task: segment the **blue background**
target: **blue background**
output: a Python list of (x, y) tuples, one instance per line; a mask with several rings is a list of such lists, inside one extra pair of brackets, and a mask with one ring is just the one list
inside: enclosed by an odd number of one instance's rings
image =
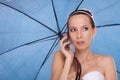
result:
[[(82, 9), (84, 8), (90, 10), (93, 14), (94, 18), (97, 28), (97, 33), (92, 43), (91, 49), (94, 53), (112, 56), (115, 61), (116, 67), (118, 72), (119, 71), (120, 73), (120, 57), (119, 59), (120, 53), (120, 11), (119, 9), (120, 5), (120, 1), (118, 0), (67, 0), (0, 0), (0, 80), (50, 80), (51, 74), (53, 56), (55, 52), (55, 51), (59, 50), (59, 40), (58, 36), (54, 36), (55, 39), (45, 40), (44, 40), (38, 40), (48, 36), (57, 35), (52, 31), (51, 31), (43, 25), (38, 22), (43, 23), (49, 27), (57, 32), (59, 32), (57, 25), (62, 30), (64, 26), (65, 25), (69, 14), (78, 7), (78, 9)], [(56, 40), (56, 42), (57, 46), (53, 49), (51, 53), (48, 57), (43, 67), (39, 70), (46, 56), (52, 45)], [(54, 5), (57, 16), (58, 24), (55, 18), (54, 10), (53, 9), (53, 4)], [(27, 44), (25, 43), (29, 43), (38, 39), (35, 43)], [(32, 19), (25, 15), (26, 14), (35, 19)], [(115, 24), (117, 25), (112, 25), (110, 26), (107, 24)], [(117, 80), (120, 80), (120, 74), (118, 74), (119, 79)], [(63, 33), (67, 30), (63, 31), (61, 32)], [(80, 7), (78, 5), (81, 3)], [(20, 47), (16, 48), (14, 48), (18, 46)], [(39, 22), (36, 21), (37, 19)], [(14, 8), (16, 9), (11, 9)]]

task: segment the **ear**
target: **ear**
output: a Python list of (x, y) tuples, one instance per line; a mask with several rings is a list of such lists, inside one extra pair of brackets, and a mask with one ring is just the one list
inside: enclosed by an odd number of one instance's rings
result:
[(95, 37), (97, 30), (96, 26), (93, 30), (93, 37)]

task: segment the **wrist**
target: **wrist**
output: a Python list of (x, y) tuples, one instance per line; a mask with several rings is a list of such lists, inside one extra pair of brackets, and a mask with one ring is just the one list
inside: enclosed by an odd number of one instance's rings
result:
[(66, 57), (65, 63), (67, 63), (71, 65), (73, 61), (72, 57), (71, 59), (67, 58)]

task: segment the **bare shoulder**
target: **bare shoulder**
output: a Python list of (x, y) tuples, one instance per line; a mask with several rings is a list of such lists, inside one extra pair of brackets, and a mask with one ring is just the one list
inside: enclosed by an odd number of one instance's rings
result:
[(101, 56), (101, 61), (100, 62), (103, 68), (105, 75), (105, 79), (108, 80), (117, 80), (117, 75), (116, 68), (113, 58), (110, 56)]
[(63, 68), (64, 64), (64, 56), (61, 51), (56, 51), (58, 52), (55, 52), (52, 64), (52, 75), (51, 79), (54, 80), (58, 80), (59, 77)]
[(97, 59), (97, 61), (101, 64), (106, 64), (113, 63), (113, 58), (110, 56), (102, 55), (98, 54), (94, 54), (95, 59)]
[(99, 65), (100, 63), (100, 66), (101, 64), (105, 71), (106, 70), (113, 70), (114, 69), (115, 71), (116, 68), (114, 60), (112, 56), (101, 55), (97, 55), (98, 59), (97, 57), (98, 61)]
[(64, 61), (65, 58), (61, 51), (59, 50), (60, 51), (56, 51), (54, 55), (54, 60), (60, 61)]
[(101, 63), (104, 67), (105, 70), (110, 70), (114, 69), (115, 71), (116, 67), (113, 59), (113, 57), (109, 56), (103, 56), (102, 60), (101, 58)]
[(98, 55), (99, 63), (103, 64), (104, 66), (104, 67), (109, 65), (113, 65), (114, 63), (113, 58), (110, 56), (102, 55)]
[[(110, 70), (112, 68), (116, 68), (115, 67), (115, 64), (113, 58), (110, 56), (103, 55), (97, 54), (95, 54), (94, 57), (94, 61), (96, 61), (98, 65), (102, 67), (104, 70), (108, 69), (108, 65)], [(110, 68), (110, 67), (111, 67), (111, 68)]]
[[(64, 63), (64, 56), (60, 50), (58, 51), (56, 51), (54, 55), (53, 62), (53, 66), (56, 66), (57, 68), (58, 65), (63, 65)], [(59, 67), (60, 67), (61, 66), (59, 66)]]

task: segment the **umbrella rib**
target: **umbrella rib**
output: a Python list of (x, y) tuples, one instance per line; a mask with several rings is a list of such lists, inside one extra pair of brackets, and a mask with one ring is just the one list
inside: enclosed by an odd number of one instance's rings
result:
[(120, 74), (120, 73), (117, 69), (117, 73)]
[[(35, 43), (39, 41), (47, 40), (45, 41), (50, 40), (52, 40), (57, 38), (53, 38), (51, 39), (51, 37), (55, 37), (57, 35), (53, 35), (48, 37), (43, 38), (30, 42), (23, 44), (13, 48), (6, 51), (0, 54), (0, 56), (7, 53), (8, 52), (12, 51), (21, 47)], [(50, 39), (49, 39), (49, 38), (50, 38)]]
[[(79, 9), (77, 8), (81, 7), (79, 6), (85, 1), (84, 0), (80, 1), (79, 5), (76, 7), (75, 11)], [(65, 29), (66, 30), (67, 29), (66, 24), (67, 26), (67, 21), (61, 31), (63, 31)]]
[(46, 56), (39, 69), (34, 79), (35, 80), (36, 80), (38, 76), (41, 69), (44, 65), (47, 60), (52, 53), (54, 49), (57, 45), (59, 43), (58, 38), (54, 41), (54, 42)]
[(63, 32), (65, 32), (67, 29), (67, 25), (66, 27), (67, 23), (66, 23), (63, 28), (62, 31)]
[(55, 9), (53, 0), (51, 0), (54, 13), (57, 26), (58, 32), (60, 32), (60, 29), (57, 16), (56, 11)]
[(105, 24), (107, 25), (97, 26), (99, 28), (112, 26), (120, 26), (120, 24)]
[(57, 32), (46, 25), (36, 19), (25, 13), (11, 6), (4, 3), (0, 2), (0, 4), (4, 5), (20, 13), (21, 13), (26, 16), (40, 24), (43, 25), (43, 26), (56, 34), (57, 34)]
[(85, 0), (82, 0), (76, 8), (75, 11), (78, 10), (78, 9), (83, 2)]

